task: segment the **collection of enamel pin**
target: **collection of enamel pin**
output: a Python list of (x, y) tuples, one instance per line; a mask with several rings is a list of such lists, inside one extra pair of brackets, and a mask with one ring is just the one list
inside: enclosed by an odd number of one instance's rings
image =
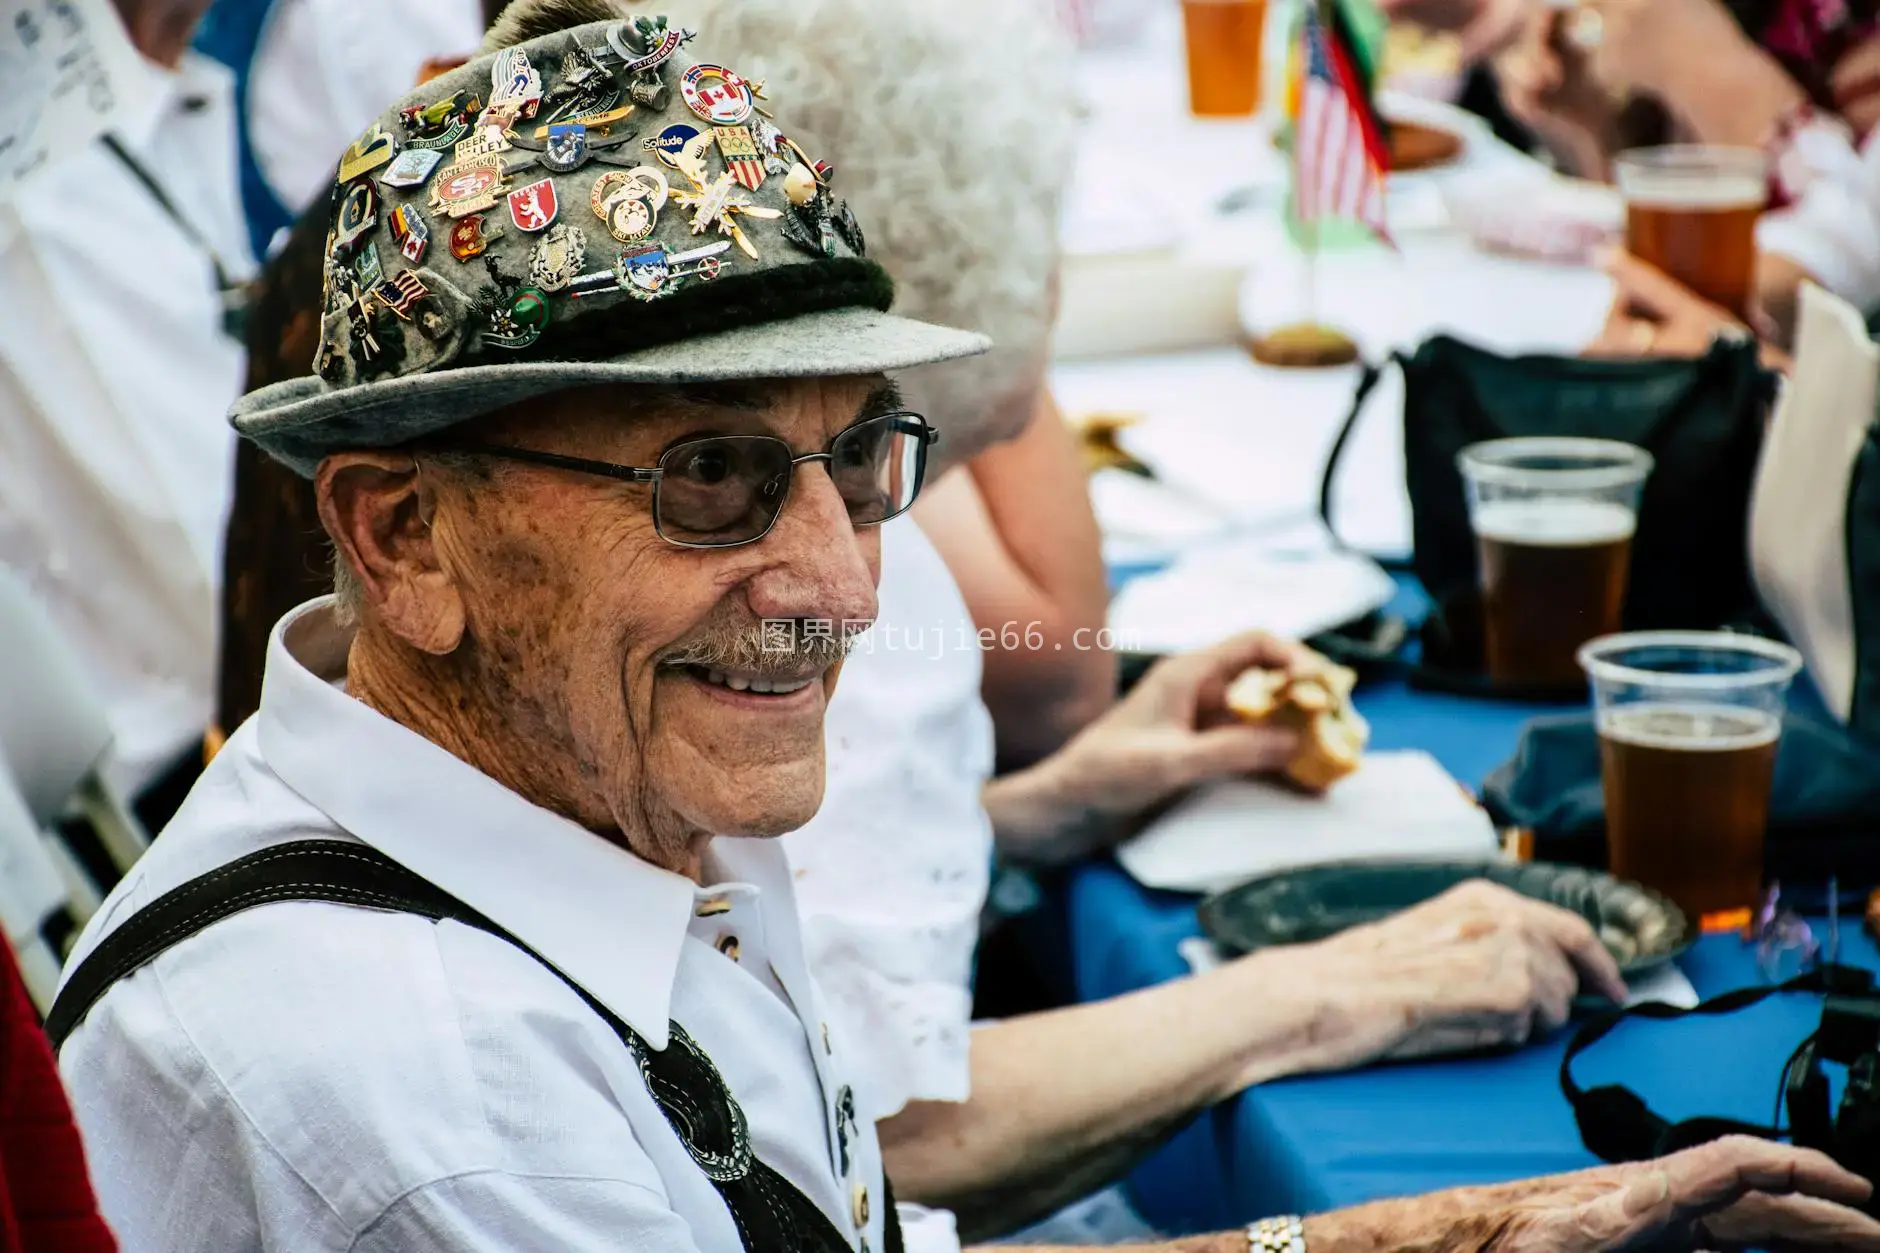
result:
[[(695, 32), (669, 28), (666, 19), (640, 17), (611, 24), (603, 46), (574, 45), (563, 55), (558, 83), (549, 88), (523, 48), (508, 48), (495, 56), (487, 105), (466, 91), (399, 113), (403, 139), (377, 124), (348, 149), (338, 167), (335, 223), (327, 245), (327, 306), (346, 315), (353, 363), (362, 371), (387, 367), (386, 354), (403, 342), (398, 323), (413, 323), (426, 339), (441, 340), (452, 328), (427, 300), (431, 293), (414, 268), (390, 275), (372, 240), (391, 192), (401, 199), (385, 218), (403, 261), (416, 268), (440, 245), (460, 264), (481, 257), (488, 276), (471, 309), (481, 344), (519, 350), (537, 342), (553, 317), (552, 297), (580, 298), (622, 292), (641, 301), (657, 301), (690, 282), (717, 278), (733, 245), (752, 261), (761, 259), (742, 223), (777, 220), (782, 239), (811, 256), (834, 258), (839, 238), (857, 256), (864, 252), (863, 235), (847, 205), (828, 195), (831, 166), (811, 160), (773, 124), (763, 107), (763, 85), (714, 64), (693, 64), (679, 76), (679, 97), (703, 127), (677, 122), (642, 140), (623, 125), (638, 109), (663, 110), (669, 88), (659, 71)], [(592, 163), (611, 165), (592, 185), (587, 206), (621, 248), (610, 265), (589, 271), (587, 229), (564, 218), (555, 180)], [(690, 212), (690, 234), (724, 237), (681, 252), (649, 239), (668, 206)], [(510, 229), (534, 237), (526, 278), (503, 273), (487, 246)], [(763, 207), (748, 197), (773, 175), (783, 177), (786, 208)], [(330, 379), (340, 372), (339, 347), (324, 341), (315, 371)], [(708, 166), (715, 147), (725, 168), (715, 175)], [(514, 187), (509, 181), (535, 172), (544, 175)]]

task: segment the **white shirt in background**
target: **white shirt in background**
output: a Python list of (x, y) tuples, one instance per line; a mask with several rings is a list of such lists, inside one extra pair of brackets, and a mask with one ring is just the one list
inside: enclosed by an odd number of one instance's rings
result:
[[(993, 766), (993, 726), (980, 694), (981, 654), (969, 612), (946, 564), (912, 518), (903, 517), (883, 526), (878, 620), (843, 667), (827, 718), (828, 777), (823, 806), (809, 825), (782, 838), (794, 871), (810, 963), (854, 1056), (855, 1085), (865, 1121), (888, 1117), (911, 1101), (963, 1101), (968, 1096), (972, 966), (992, 860), (992, 830), (980, 797)], [(902, 1205), (909, 1253), (938, 1253), (959, 1248), (951, 1217)]]
[[(49, 165), (0, 208), (0, 286), (10, 312), (0, 323), (0, 561), (34, 588), (85, 661), (109, 712), (116, 747), (106, 777), (125, 793), (139, 789), (200, 737), (210, 718), (214, 684), (222, 542), (231, 485), (233, 439), (225, 413), (243, 386), (244, 352), (222, 329), (223, 308), (210, 260), (101, 141)], [(158, 179), (176, 208), (219, 256), (232, 281), (253, 273), (239, 205), (231, 76), (220, 65), (190, 53), (175, 74), (152, 67), (119, 141)]]
[[(652, 1099), (629, 1051), (602, 1019), (549, 970), (504, 940), (456, 923), (321, 903), (291, 902), (249, 909), (185, 941), (109, 990), (70, 1037), (60, 1057), (104, 1213), (128, 1251), (190, 1253), (213, 1249), (654, 1251), (665, 1253), (743, 1253), (731, 1214)], [(715, 1064), (748, 1118), (753, 1153), (811, 1198), (857, 1249), (884, 1249), (879, 1151), (869, 1122), (838, 1132), (846, 1056), (838, 1033), (824, 1036), (824, 1012), (803, 956), (786, 857), (771, 840), (718, 839), (707, 854), (705, 888), (653, 866), (538, 807), (342, 692), (348, 633), (334, 625), (329, 601), (316, 601), (286, 617), (271, 641), (261, 711), (229, 740), (172, 824), (83, 933), (75, 963), (133, 911), (186, 880), (261, 848), (297, 838), (352, 838), (380, 850), (511, 931), (660, 1049), (677, 1020)]]
[(1857, 144), (1844, 121), (1822, 114), (1797, 131), (1779, 158), (1779, 174), (1796, 199), (1788, 207), (1765, 214), (1757, 223), (1758, 248), (1794, 260), (1823, 286), (1868, 314), (1880, 308), (1880, 146), (1871, 135)]
[(479, 0), (274, 0), (251, 67), (247, 105), (250, 136), (260, 171), (281, 203), (297, 215), (330, 189), (339, 156), (391, 104), (413, 89), (427, 60), (475, 53), (484, 34)]

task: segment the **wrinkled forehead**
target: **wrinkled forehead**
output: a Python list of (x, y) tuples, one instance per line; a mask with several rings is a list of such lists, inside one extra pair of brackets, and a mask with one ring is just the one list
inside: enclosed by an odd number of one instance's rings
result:
[(458, 434), (478, 440), (528, 444), (546, 439), (638, 443), (686, 429), (776, 434), (794, 443), (805, 440), (813, 444), (855, 421), (904, 408), (902, 394), (893, 380), (878, 374), (805, 379), (763, 379), (676, 385), (604, 385), (567, 389), (521, 402), (458, 428)]

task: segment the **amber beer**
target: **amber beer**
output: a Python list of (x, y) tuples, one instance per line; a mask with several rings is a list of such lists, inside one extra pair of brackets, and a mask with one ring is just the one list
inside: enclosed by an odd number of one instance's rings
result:
[(1478, 507), (1473, 519), (1480, 556), (1487, 666), (1492, 679), (1507, 686), (1573, 688), (1584, 682), (1576, 651), (1589, 640), (1619, 630), (1636, 519), (1633, 510), (1621, 504), (1591, 499), (1563, 498), (1489, 503)]
[(1766, 159), (1754, 150), (1675, 145), (1623, 154), (1616, 162), (1617, 181), (1627, 204), (1626, 250), (1680, 281), (1699, 295), (1747, 320), (1754, 295), (1756, 261), (1755, 228), (1766, 202)]
[(1182, 0), (1192, 114), (1201, 117), (1251, 116), (1259, 99), (1262, 71), (1262, 40), (1267, 17), (1266, 0)]
[(1756, 902), (1762, 883), (1766, 815), (1780, 730), (1779, 716), (1768, 711), (1726, 705), (1641, 703), (1612, 707), (1598, 716), (1611, 870), (1615, 875), (1649, 885), (1674, 900), (1694, 923), (1706, 915), (1748, 908)]

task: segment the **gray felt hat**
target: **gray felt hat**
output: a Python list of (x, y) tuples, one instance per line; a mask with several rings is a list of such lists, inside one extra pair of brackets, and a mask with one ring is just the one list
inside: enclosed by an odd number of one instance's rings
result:
[(860, 225), (831, 191), (834, 171), (803, 152), (770, 116), (762, 85), (691, 54), (692, 32), (670, 28), (664, 19), (638, 18), (573, 27), (485, 56), (430, 82), (389, 111), (341, 157), (334, 194), (316, 375), (263, 387), (239, 399), (229, 415), (239, 432), (306, 477), (328, 453), (349, 448), (394, 446), (538, 394), (595, 383), (663, 383), (870, 374), (973, 355), (991, 346), (983, 336), (891, 316), (892, 281), (867, 255)]

